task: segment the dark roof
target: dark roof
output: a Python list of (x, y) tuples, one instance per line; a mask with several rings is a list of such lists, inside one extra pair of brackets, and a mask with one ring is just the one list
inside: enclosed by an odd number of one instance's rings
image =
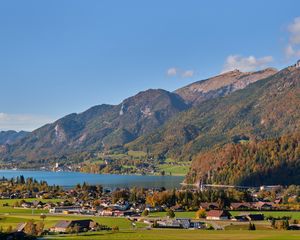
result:
[(248, 214), (246, 217), (250, 220), (264, 220), (264, 214)]
[(93, 222), (93, 220), (89, 219), (85, 219), (83, 220), (77, 220), (71, 221), (71, 226), (75, 226), (76, 225), (80, 227), (81, 228), (87, 228), (87, 230), (90, 226), (91, 222)]
[(58, 228), (67, 228), (71, 225), (71, 221), (61, 220), (63, 221), (60, 221), (53, 227)]

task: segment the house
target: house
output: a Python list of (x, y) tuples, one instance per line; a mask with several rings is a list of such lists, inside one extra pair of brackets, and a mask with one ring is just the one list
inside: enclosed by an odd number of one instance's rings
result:
[(45, 204), (44, 203), (40, 201), (34, 200), (32, 203), (32, 205), (36, 208), (42, 208)]
[(289, 230), (300, 230), (300, 224), (292, 224), (290, 225), (289, 226)]
[(180, 222), (178, 220), (174, 219), (169, 219), (165, 220), (157, 221), (157, 227), (162, 228), (182, 228), (182, 226)]
[(28, 223), (19, 223), (16, 228), (16, 230), (15, 228), (16, 232), (23, 232), (27, 224)]
[(185, 211), (184, 207), (180, 206), (181, 205), (177, 205), (170, 208), (175, 212), (181, 212)]
[(107, 209), (102, 209), (98, 211), (98, 215), (101, 216), (113, 216), (114, 214), (113, 210), (109, 208)]
[(211, 210), (207, 212), (207, 214), (206, 219), (209, 220), (228, 220), (230, 217), (231, 216), (229, 212), (224, 210)]
[(241, 215), (239, 216), (235, 216), (230, 220), (242, 222), (247, 221), (248, 221), (248, 219), (245, 215)]
[(270, 202), (264, 202), (260, 201), (255, 203), (254, 204), (253, 206), (257, 209), (260, 210), (270, 210), (274, 209), (274, 204)]
[(282, 198), (278, 199), (277, 198), (274, 202), (274, 204), (281, 204), (282, 202)]
[(187, 229), (189, 229), (191, 224), (191, 220), (188, 218), (177, 218), (176, 220), (180, 223), (182, 228)]
[(262, 214), (249, 214), (245, 216), (249, 221), (263, 221), (264, 219), (264, 215)]
[(71, 212), (75, 213), (79, 213), (81, 211), (81, 207), (79, 206), (61, 206), (57, 207), (54, 207), (50, 209), (49, 208), (49, 213), (71, 213)]
[(175, 228), (192, 229), (201, 229), (205, 228), (205, 224), (201, 222), (197, 221), (191, 221), (191, 219), (189, 218), (178, 218), (174, 219), (166, 219), (155, 221), (157, 225), (156, 227), (161, 228)]
[(67, 232), (67, 231), (71, 224), (71, 221), (67, 221), (66, 220), (62, 221), (59, 221), (55, 226), (51, 228), (51, 231), (56, 232), (63, 233)]
[(205, 229), (206, 227), (205, 223), (197, 221), (191, 221), (190, 224), (190, 228), (193, 229)]
[(231, 203), (230, 205), (230, 209), (233, 210), (246, 210), (251, 209), (251, 203), (243, 202), (239, 202), (241, 203)]
[(24, 202), (20, 205), (24, 208), (30, 208), (34, 205), (30, 202)]
[(203, 209), (208, 210), (212, 210), (219, 209), (219, 204), (217, 203), (211, 203), (203, 202), (205, 203), (200, 203), (200, 208)]
[(56, 232), (63, 233), (67, 232), (70, 228), (77, 226), (79, 230), (79, 232), (86, 231), (90, 230), (95, 228), (96, 224), (93, 220), (89, 219), (85, 219), (87, 220), (81, 220), (65, 221), (67, 220), (59, 221), (53, 228), (52, 226), (51, 231)]

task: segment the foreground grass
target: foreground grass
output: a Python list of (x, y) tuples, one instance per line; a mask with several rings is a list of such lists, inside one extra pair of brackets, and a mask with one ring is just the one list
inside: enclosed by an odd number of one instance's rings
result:
[[(168, 229), (157, 229), (147, 230), (145, 224), (141, 223), (137, 223), (138, 230), (133, 230), (130, 223), (131, 222), (124, 218), (104, 217), (88, 217), (64, 215), (60, 216), (47, 215), (46, 219), (44, 220), (45, 228), (49, 228), (55, 225), (59, 220), (92, 219), (100, 224), (103, 224), (111, 227), (116, 226), (120, 227), (120, 231), (116, 232), (105, 231), (88, 233), (76, 235), (50, 235), (45, 237), (45, 239), (56, 239), (77, 240), (84, 239), (99, 240), (103, 239), (120, 240), (182, 240), (188, 239), (199, 240), (280, 240), (300, 240), (300, 231), (282, 231), (270, 229), (269, 224), (264, 222), (256, 222), (257, 231), (247, 231), (248, 224), (233, 223), (232, 225), (228, 225), (228, 222), (224, 221), (217, 222), (219, 225), (226, 224), (225, 230), (215, 231), (217, 230), (188, 230), (178, 229), (174, 230)], [(9, 215), (5, 214), (0, 214), (0, 225), (5, 231), (9, 226), (16, 227), (18, 223), (32, 220), (36, 222), (42, 221), (39, 215), (21, 214), (13, 214)], [(185, 212), (180, 214), (186, 214)]]
[(110, 232), (90, 233), (86, 234), (69, 236), (65, 235), (55, 236), (50, 236), (45, 239), (55, 239), (78, 240), (90, 239), (97, 240), (109, 239), (112, 240), (168, 240), (184, 240), (188, 239), (199, 240), (300, 240), (300, 232), (294, 231), (276, 231), (272, 230), (258, 231), (250, 231), (252, 232), (246, 230), (242, 231), (218, 231), (196, 230), (144, 230), (130, 231)]
[[(117, 226), (121, 229), (131, 229), (131, 222), (125, 218), (109, 217), (88, 217), (72, 215), (73, 216), (65, 215), (60, 216), (56, 215), (47, 215), (47, 216), (44, 220), (45, 228), (49, 228), (55, 225), (58, 221), (65, 220), (91, 219), (100, 224), (109, 226), (110, 227)], [(40, 217), (40, 215), (20, 214), (14, 214), (12, 215), (0, 215), (0, 226), (6, 229), (10, 226), (15, 227), (16, 227), (18, 223), (22, 222), (26, 222), (30, 220), (32, 220), (36, 222), (43, 221)], [(137, 227), (140, 228), (147, 226), (143, 223), (137, 223)]]

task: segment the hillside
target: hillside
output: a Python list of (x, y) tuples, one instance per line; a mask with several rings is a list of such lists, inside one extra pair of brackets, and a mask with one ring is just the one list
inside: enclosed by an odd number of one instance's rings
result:
[(238, 70), (230, 71), (214, 77), (204, 80), (193, 83), (177, 90), (175, 92), (183, 98), (186, 102), (194, 105), (199, 104), (209, 99), (226, 96), (233, 92), (244, 88), (250, 84), (275, 74), (277, 70), (273, 68), (268, 68), (263, 70), (255, 72), (241, 72)]
[[(56, 158), (77, 158), (82, 153), (102, 152), (114, 148), (123, 148), (125, 144), (133, 141), (137, 138), (156, 131), (168, 121), (180, 113), (189, 109), (192, 105), (208, 99), (212, 99), (229, 94), (267, 76), (274, 74), (277, 71), (273, 69), (267, 69), (261, 71), (250, 73), (244, 73), (237, 71), (230, 72), (205, 80), (194, 83), (180, 89), (173, 93), (163, 90), (147, 90), (125, 100), (120, 105), (107, 105), (105, 104), (93, 107), (83, 113), (77, 114), (73, 113), (62, 118), (51, 124), (48, 124), (36, 130), (29, 134), (24, 138), (14, 142), (6, 142), (10, 145), (4, 145), (0, 143), (1, 160), (15, 160), (38, 161)], [(186, 134), (183, 132), (178, 132), (178, 138)], [(193, 131), (193, 127), (187, 127), (186, 131)], [(192, 139), (193, 135), (188, 137)]]
[(117, 147), (129, 142), (142, 135), (150, 132), (160, 126), (166, 121), (181, 111), (187, 109), (187, 105), (184, 102), (178, 95), (162, 90), (154, 90), (150, 89), (127, 99), (118, 105), (102, 105), (96, 106), (80, 114), (71, 114), (58, 120), (52, 124), (48, 124), (36, 130), (29, 134), (24, 138), (9, 146), (8, 149), (2, 150), (2, 159), (27, 160), (43, 160), (57, 157), (58, 158), (70, 155), (75, 155), (81, 152), (103, 151), (112, 147)]
[(8, 131), (0, 131), (0, 145), (9, 144), (11, 144), (20, 139), (26, 136), (30, 132), (21, 131), (19, 132), (10, 130)]
[(270, 138), (299, 131), (300, 125), (300, 68), (293, 66), (282, 70), (274, 75), (262, 80), (255, 82), (244, 89), (233, 93), (228, 96), (208, 100), (194, 107), (172, 119), (160, 130), (143, 137), (141, 137), (126, 146), (130, 149), (147, 151), (159, 155), (163, 155), (177, 159), (190, 160), (201, 151), (208, 149), (216, 145), (243, 140), (249, 140)]
[(234, 184), (250, 186), (257, 186), (267, 184), (283, 184), (287, 185), (294, 184), (299, 184), (300, 178), (300, 132), (294, 134), (280, 137), (275, 139), (260, 141), (251, 141), (246, 143), (230, 144), (204, 152), (198, 155), (193, 162), (189, 173), (185, 181), (192, 183), (202, 181), (207, 183), (224, 184)]

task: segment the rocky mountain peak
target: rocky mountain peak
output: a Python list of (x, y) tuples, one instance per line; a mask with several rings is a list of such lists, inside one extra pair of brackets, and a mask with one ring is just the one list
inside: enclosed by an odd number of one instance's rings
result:
[(266, 78), (275, 74), (277, 70), (273, 68), (268, 68), (263, 70), (255, 72), (242, 72), (238, 70), (229, 71), (208, 79), (199, 81), (186, 86), (175, 91), (179, 95), (187, 102), (194, 105), (202, 102), (209, 99), (227, 95), (237, 90), (242, 89), (252, 83), (262, 79)]

